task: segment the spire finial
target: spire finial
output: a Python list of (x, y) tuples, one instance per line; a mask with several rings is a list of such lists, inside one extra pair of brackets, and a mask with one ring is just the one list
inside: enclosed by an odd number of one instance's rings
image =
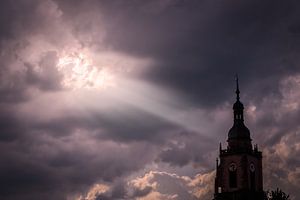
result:
[(240, 98), (239, 93), (240, 95), (239, 87), (239, 83), (238, 76), (236, 73), (235, 77), (236, 83), (236, 93), (237, 97), (236, 98), (238, 102)]

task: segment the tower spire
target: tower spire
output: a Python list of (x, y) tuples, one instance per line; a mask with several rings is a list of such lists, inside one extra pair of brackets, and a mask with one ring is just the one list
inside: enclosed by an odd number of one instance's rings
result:
[(240, 95), (239, 97), (240, 92), (239, 87), (239, 82), (237, 74), (236, 77), (236, 92), (235, 90), (236, 96), (236, 101), (233, 105), (233, 109), (234, 119), (233, 127), (230, 130), (228, 135), (228, 139), (239, 138), (246, 138), (247, 140), (250, 139), (250, 133), (247, 127), (245, 126), (244, 121), (244, 112), (243, 114), (244, 107), (241, 101), (240, 100)]
[(240, 98), (239, 93), (240, 95), (239, 85), (239, 81), (237, 73), (235, 76), (236, 84), (236, 98), (238, 102)]

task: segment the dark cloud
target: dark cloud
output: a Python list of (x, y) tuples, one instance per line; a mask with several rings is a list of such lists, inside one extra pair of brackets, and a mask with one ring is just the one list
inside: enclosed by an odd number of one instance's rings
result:
[[(0, 172), (1, 179), (0, 184), (2, 188), (0, 191), (2, 199), (18, 198), (22, 197), (25, 199), (37, 199), (42, 197), (45, 199), (51, 199), (54, 197), (57, 199), (65, 199), (68, 194), (74, 194), (86, 190), (89, 186), (98, 181), (105, 181), (110, 182), (119, 177), (124, 176), (131, 172), (138, 170), (149, 158), (149, 153), (154, 149), (149, 147), (146, 151), (141, 145), (133, 145), (129, 148), (122, 147), (118, 147), (118, 144), (111, 144), (103, 142), (94, 142), (92, 147), (86, 144), (75, 145), (81, 141), (75, 141), (69, 138), (61, 139), (66, 141), (55, 141), (49, 142), (54, 139), (45, 140), (33, 138), (35, 142), (29, 141), (15, 142), (11, 144), (2, 145), (1, 150), (1, 157), (5, 165), (0, 166)], [(101, 156), (98, 155), (97, 149), (101, 149)], [(131, 160), (131, 156), (141, 158)], [(142, 158), (140, 154), (144, 154)]]
[[(113, 7), (114, 11), (118, 13), (109, 24), (107, 43), (111, 44), (117, 49), (134, 54), (143, 54), (143, 56), (153, 56), (158, 60), (158, 64), (145, 75), (147, 79), (159, 83), (163, 86), (174, 88), (189, 98), (195, 103), (210, 104), (216, 105), (231, 95), (232, 82), (228, 81), (237, 73), (242, 77), (243, 87), (252, 89), (252, 84), (258, 83), (260, 87), (256, 86), (255, 96), (278, 91), (278, 85), (274, 85), (285, 75), (298, 73), (297, 58), (290, 58), (291, 53), (297, 51), (292, 43), (298, 39), (290, 36), (289, 27), (297, 18), (294, 13), (300, 5), (294, 1), (287, 1), (284, 5), (279, 1), (268, 1), (226, 2), (218, 1), (214, 3), (204, 1), (192, 2), (182, 4), (186, 6), (173, 7), (171, 3), (162, 9), (157, 8), (157, 12), (151, 12), (150, 8), (146, 9), (147, 4), (118, 4)], [(213, 77), (209, 81), (206, 77)]]
[(21, 136), (22, 138), (22, 132), (23, 132), (26, 125), (21, 122), (20, 121), (15, 114), (12, 113), (6, 109), (1, 109), (0, 122), (1, 135), (0, 136), (0, 141), (9, 141), (19, 139)]
[[(234, 100), (234, 74), (239, 73), (243, 101), (246, 108), (246, 123), (252, 132), (253, 139), (264, 149), (266, 187), (281, 186), (295, 197), (299, 188), (299, 161), (297, 157), (299, 150), (299, 96), (299, 27), (300, 21), (298, 13), (300, 4), (295, 1), (218, 1), (175, 0), (135, 1), (103, 0), (22, 1), (7, 0), (1, 1), (0, 14), (0, 156), (3, 163), (0, 167), (0, 199), (61, 199), (74, 198), (88, 191), (96, 183), (108, 184), (109, 189), (96, 195), (97, 199), (132, 199), (154, 195), (159, 199), (169, 199), (178, 192), (178, 199), (208, 198), (212, 190), (200, 184), (203, 179), (206, 184), (212, 180), (213, 175), (202, 174), (192, 179), (162, 172), (148, 173), (154, 165), (158, 170), (169, 170), (176, 173), (188, 169), (190, 175), (213, 170), (219, 140), (225, 142), (227, 132), (231, 125), (231, 104)], [(101, 64), (101, 70), (106, 67), (102, 53), (112, 53), (115, 57), (109, 60), (118, 63), (118, 54), (137, 60), (152, 60), (146, 69), (138, 62), (137, 66), (144, 69), (133, 78), (158, 88), (162, 93), (154, 92), (145, 87), (127, 88), (125, 84), (119, 84), (126, 95), (118, 94), (117, 99), (101, 94), (90, 95), (87, 91), (72, 90), (64, 85), (66, 73), (58, 66), (62, 55), (75, 56), (79, 63), (84, 59), (78, 55), (88, 47)], [(69, 70), (71, 63), (66, 66), (72, 82), (83, 72)], [(133, 179), (147, 185), (127, 186)], [(195, 196), (187, 192), (194, 183)], [(195, 124), (199, 131), (189, 129), (190, 124)], [(84, 81), (91, 85), (89, 77), (83, 76)], [(165, 186), (155, 188), (154, 183)], [(121, 65), (131, 65), (128, 61)], [(132, 176), (143, 175), (138, 179)], [(165, 95), (169, 98), (157, 98)]]
[(191, 164), (195, 166), (200, 162), (202, 167), (208, 169), (212, 168), (214, 164), (212, 161), (215, 158), (206, 153), (204, 155), (198, 152), (210, 152), (215, 151), (215, 147), (211, 146), (211, 143), (207, 141), (200, 135), (196, 133), (184, 133), (186, 134), (181, 134), (174, 139), (166, 145), (165, 149), (160, 152), (157, 159), (159, 161), (168, 163), (171, 165), (178, 166), (182, 167), (186, 165)]
[(44, 132), (48, 134), (52, 134), (57, 137), (63, 137), (71, 134), (77, 130), (81, 130), (95, 139), (102, 140), (113, 140), (123, 142), (146, 141), (156, 143), (163, 143), (168, 140), (169, 137), (173, 135), (181, 135), (178, 132), (181, 128), (177, 125), (151, 114), (128, 105), (125, 109), (119, 110), (115, 108), (113, 113), (108, 114), (91, 111), (88, 115), (76, 115), (76, 112), (68, 110), (63, 114), (58, 118), (46, 120), (32, 119), (27, 121), (27, 128), (33, 131), (40, 132)]

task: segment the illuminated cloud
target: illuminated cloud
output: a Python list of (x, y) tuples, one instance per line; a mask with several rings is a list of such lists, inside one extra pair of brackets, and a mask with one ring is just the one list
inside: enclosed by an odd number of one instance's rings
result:
[(225, 145), (228, 130), (232, 124), (232, 104), (234, 100), (233, 76), (238, 72), (241, 82), (241, 97), (246, 109), (246, 123), (251, 131), (253, 140), (263, 149), (265, 182), (266, 189), (280, 187), (295, 199), (299, 194), (299, 100), (300, 94), (299, 61), (299, 2), (262, 1), (256, 0), (246, 2), (163, 0), (146, 1), (90, 0), (30, 0), (22, 1), (2, 0), (0, 10), (0, 152), (3, 163), (0, 167), (0, 199), (51, 200), (72, 200), (77, 198), (102, 199), (151, 199), (211, 199), (213, 174), (219, 141)]
[(120, 188), (120, 185), (114, 186), (110, 188), (101, 184), (97, 184), (88, 191), (86, 197), (80, 197), (79, 199), (91, 200), (100, 199), (125, 199), (148, 200), (174, 200), (187, 199), (192, 200), (201, 199), (205, 200), (207, 199), (211, 199), (213, 185), (214, 175), (214, 171), (206, 174), (199, 174), (192, 178), (185, 176), (179, 176), (175, 174), (171, 174), (166, 172), (150, 171), (140, 177), (137, 177), (133, 179), (128, 181), (126, 185), (124, 182), (120, 189), (126, 191), (122, 192), (123, 196), (114, 196), (114, 191), (116, 191), (116, 188)]

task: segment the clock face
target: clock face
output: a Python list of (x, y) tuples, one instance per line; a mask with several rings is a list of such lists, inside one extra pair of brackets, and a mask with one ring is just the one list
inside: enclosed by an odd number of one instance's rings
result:
[(253, 163), (251, 163), (249, 167), (251, 172), (254, 172), (255, 171), (255, 167)]
[(229, 171), (236, 171), (237, 167), (235, 163), (231, 163), (229, 166)]

